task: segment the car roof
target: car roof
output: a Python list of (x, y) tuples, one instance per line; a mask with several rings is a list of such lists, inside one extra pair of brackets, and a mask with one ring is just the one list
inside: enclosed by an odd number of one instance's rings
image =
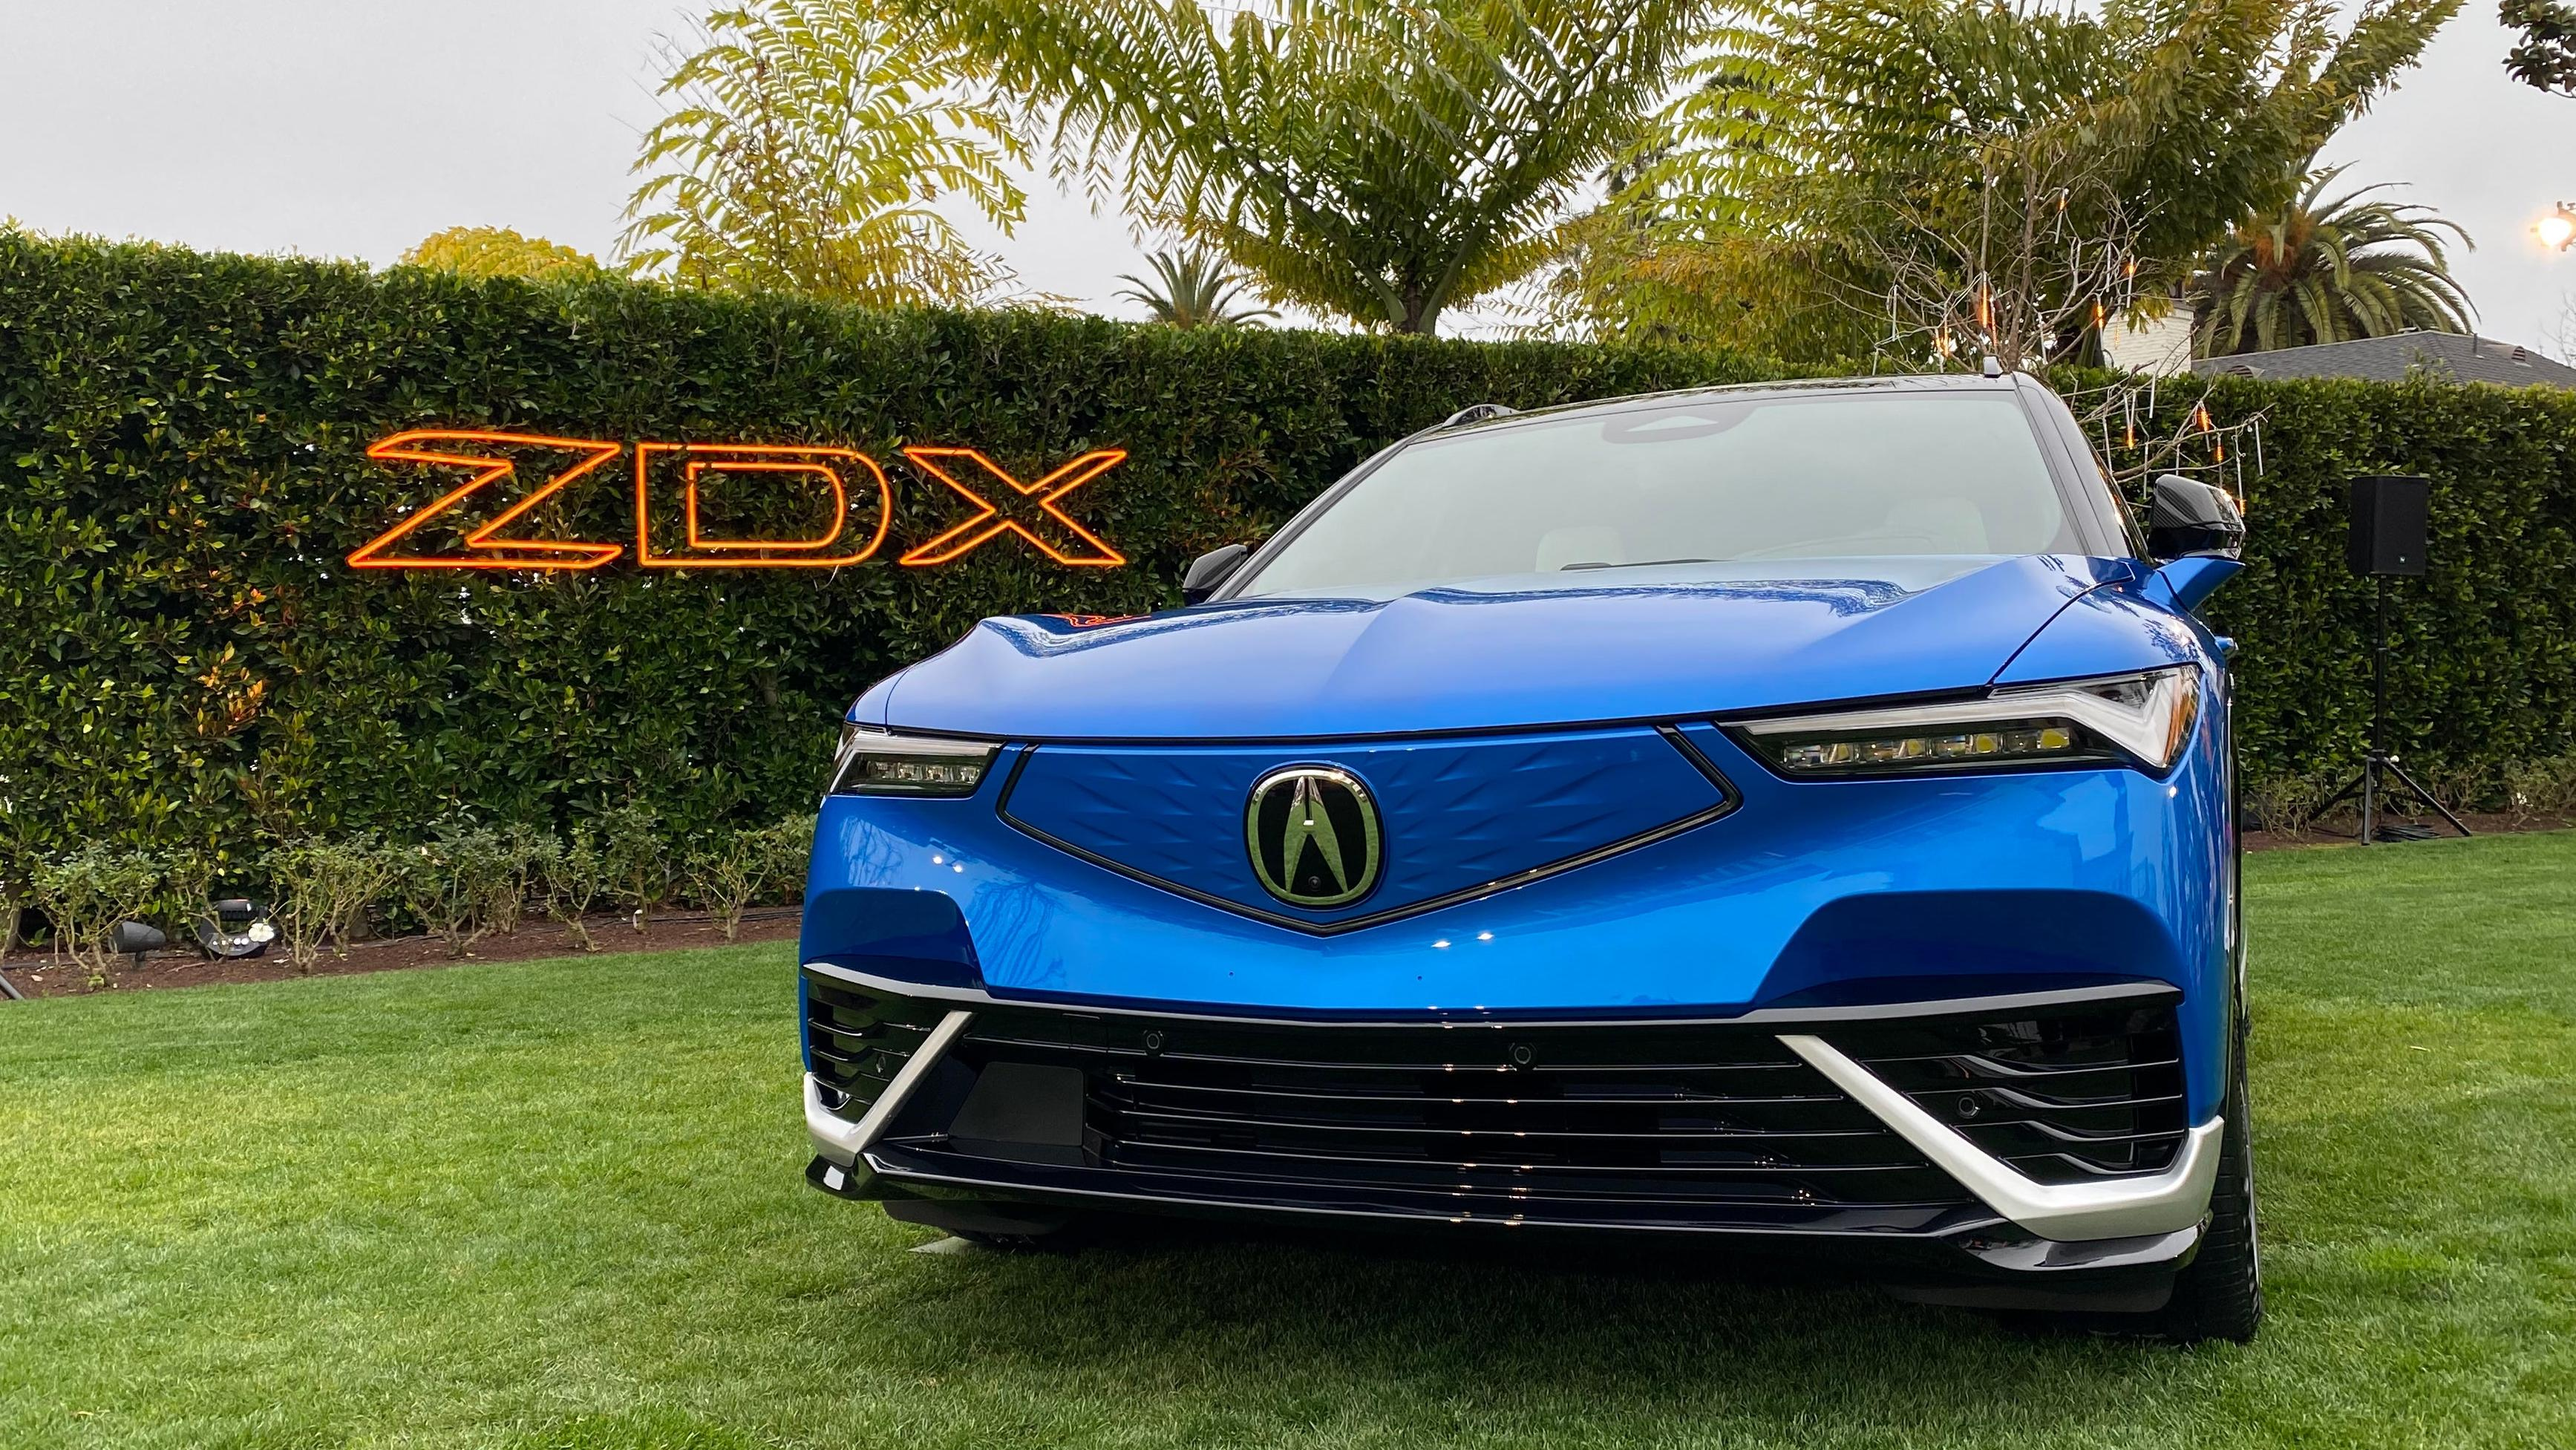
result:
[(1955, 374), (1900, 374), (1830, 378), (1797, 378), (1677, 389), (1553, 405), (1496, 415), (1464, 424), (1430, 430), (1433, 435), (1455, 437), (1486, 429), (1505, 428), (1536, 420), (1601, 415), (1672, 406), (1703, 398), (1720, 399), (1753, 395), (1786, 396), (1860, 392), (2012, 392), (2016, 385), (2011, 376), (1995, 377)]

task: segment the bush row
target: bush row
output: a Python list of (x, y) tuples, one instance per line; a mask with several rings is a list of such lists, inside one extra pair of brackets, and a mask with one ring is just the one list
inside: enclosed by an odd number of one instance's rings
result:
[(17, 939), (29, 907), (42, 918), (41, 943), (101, 977), (115, 952), (111, 930), (127, 920), (151, 924), (183, 943), (216, 898), (247, 888), (276, 932), (275, 944), (299, 970), (310, 970), (326, 949), (344, 957), (353, 943), (370, 935), (411, 930), (437, 935), (457, 958), (488, 934), (511, 934), (533, 913), (557, 920), (578, 949), (596, 949), (586, 918), (612, 904), (641, 932), (659, 907), (688, 906), (708, 912), (729, 941), (752, 906), (800, 901), (814, 822), (812, 815), (703, 835), (676, 853), (667, 844), (663, 823), (646, 807), (629, 805), (563, 837), (530, 827), (442, 823), (417, 843), (388, 842), (370, 835), (282, 844), (242, 868), (226, 868), (207, 853), (96, 845), (34, 863), (22, 892), (0, 891), (0, 949)]
[[(1130, 613), (1176, 604), (1180, 568), (1207, 547), (1260, 537), (1370, 451), (1474, 401), (1534, 405), (1775, 375), (1762, 361), (1703, 351), (1153, 327), (1035, 313), (869, 312), (781, 297), (731, 298), (612, 281), (552, 286), (0, 234), (0, 729), (0, 879), (96, 844), (202, 855), (237, 875), (296, 839), (430, 842), (425, 823), (469, 816), (603, 839), (617, 810), (651, 811), (670, 843), (776, 820), (813, 800), (839, 713), (870, 682), (998, 612)], [(2210, 404), (2222, 420), (2263, 415), (2268, 468), (2251, 482), (2252, 567), (2217, 598), (2215, 620), (2242, 643), (2240, 718), (2251, 776), (2331, 773), (2358, 760), (2368, 715), (2369, 587), (2342, 567), (2341, 481), (2354, 471), (2418, 471), (2435, 476), (2433, 575), (2392, 590), (2392, 691), (2410, 764), (2500, 782), (2505, 765), (2576, 750), (2576, 397), (2541, 390), (2222, 380)], [(584, 438), (838, 444), (888, 462), (897, 482), (890, 539), (874, 561), (838, 570), (352, 573), (342, 559), (428, 495), (429, 478), (368, 459), (371, 440), (419, 427), (492, 427)], [(1125, 569), (1065, 569), (1009, 537), (935, 569), (891, 562), (964, 516), (959, 499), (901, 462), (901, 445), (971, 444), (1023, 479), (1094, 447), (1124, 446), (1129, 461), (1066, 499), (1068, 510), (1133, 560)], [(632, 539), (631, 498), (611, 469), (550, 501), (537, 523), (589, 539)], [(2170, 387), (2141, 432), (2171, 431), (2196, 399)], [(751, 507), (728, 525), (799, 527)]]

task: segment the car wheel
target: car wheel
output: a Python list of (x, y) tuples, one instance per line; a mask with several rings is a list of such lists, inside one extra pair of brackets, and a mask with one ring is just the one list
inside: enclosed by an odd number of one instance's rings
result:
[(2256, 1201), (2244, 1043), (2240, 1033), (2223, 1110), (2225, 1119), (2218, 1176), (2214, 1187), (2208, 1226), (2195, 1259), (2177, 1277), (2171, 1301), (2154, 1316), (2156, 1333), (2179, 1344), (2218, 1339), (2245, 1344), (2254, 1338), (2263, 1316)]

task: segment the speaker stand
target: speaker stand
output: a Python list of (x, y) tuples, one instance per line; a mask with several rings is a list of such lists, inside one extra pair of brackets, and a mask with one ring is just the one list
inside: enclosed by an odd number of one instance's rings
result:
[(2373, 713), (2369, 747), (2361, 769), (2319, 807), (2319, 816), (2358, 793), (2361, 812), (2360, 844), (2374, 844), (2380, 839), (2419, 839), (2410, 827), (2379, 828), (2377, 818), (2381, 801), (2392, 794), (2382, 777), (2392, 777), (2411, 795), (2434, 810), (2464, 838), (2473, 832), (2405, 771), (2395, 755), (2384, 748), (2386, 707), (2386, 657), (2389, 651), (2385, 609), (2386, 575), (2374, 575)]

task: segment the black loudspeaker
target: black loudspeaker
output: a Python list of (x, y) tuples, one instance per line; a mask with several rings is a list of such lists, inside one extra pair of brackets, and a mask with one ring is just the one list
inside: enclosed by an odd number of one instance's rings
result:
[(2361, 476), (2351, 479), (2349, 500), (2348, 561), (2352, 570), (2360, 575), (2423, 576), (2427, 570), (2429, 480), (2414, 476)]

